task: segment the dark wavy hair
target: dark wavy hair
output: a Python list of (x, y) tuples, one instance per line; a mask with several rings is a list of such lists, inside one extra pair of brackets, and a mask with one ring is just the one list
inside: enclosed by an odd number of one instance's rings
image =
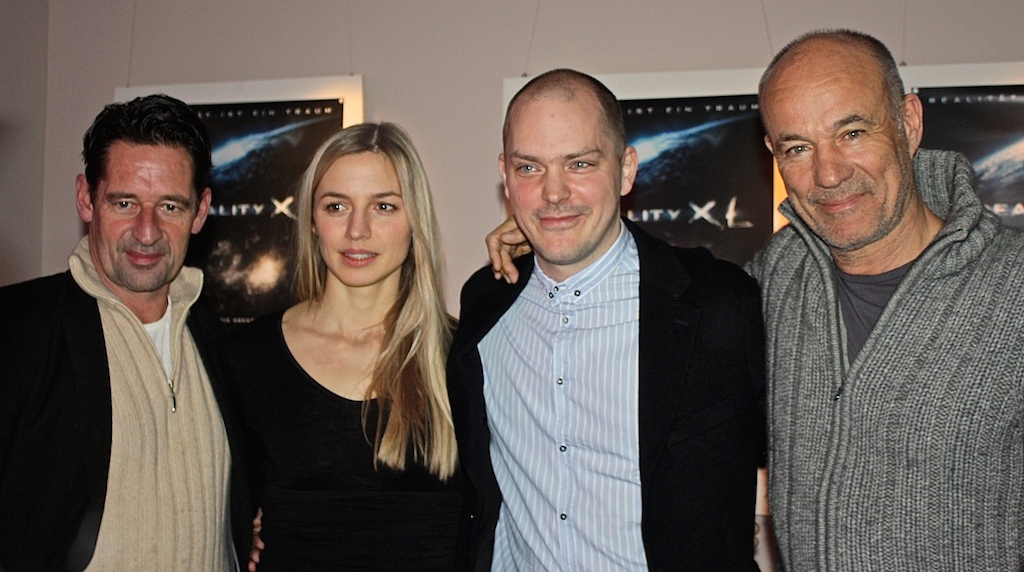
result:
[(190, 156), (193, 170), (193, 192), (197, 195), (204, 188), (212, 165), (210, 140), (206, 129), (194, 111), (181, 101), (166, 95), (156, 94), (137, 98), (128, 102), (109, 104), (99, 113), (83, 138), (82, 156), (85, 164), (85, 173), (91, 196), (95, 197), (98, 184), (106, 175), (107, 161), (110, 148), (116, 141), (142, 145), (160, 145), (183, 149)]

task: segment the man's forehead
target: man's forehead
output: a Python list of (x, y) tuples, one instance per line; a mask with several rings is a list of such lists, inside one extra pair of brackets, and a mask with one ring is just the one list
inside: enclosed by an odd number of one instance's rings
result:
[(547, 132), (553, 129), (564, 129), (564, 121), (570, 118), (574, 120), (577, 129), (582, 130), (590, 126), (601, 128), (602, 118), (600, 109), (595, 103), (576, 97), (569, 99), (558, 97), (547, 97), (541, 96), (519, 101), (510, 111), (509, 124), (509, 140), (518, 134), (528, 136)]
[[(118, 140), (111, 144), (105, 159), (105, 168), (97, 186), (104, 196), (136, 196), (141, 187), (137, 186), (138, 182), (146, 180), (161, 181), (159, 192), (166, 198), (173, 198), (190, 203), (198, 197), (199, 191), (195, 187), (192, 157), (185, 149), (179, 146), (160, 144), (139, 143), (123, 140)], [(181, 183), (168, 185), (167, 183), (174, 181)]]

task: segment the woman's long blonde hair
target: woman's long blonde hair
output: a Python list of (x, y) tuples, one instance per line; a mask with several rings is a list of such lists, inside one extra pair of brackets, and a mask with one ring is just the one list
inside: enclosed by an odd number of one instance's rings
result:
[[(404, 469), (411, 445), (414, 459), (440, 478), (445, 479), (452, 475), (457, 465), (457, 451), (445, 379), (445, 361), (451, 339), (452, 320), (446, 312), (441, 285), (440, 239), (429, 186), (423, 165), (408, 135), (399, 126), (389, 123), (354, 125), (334, 133), (319, 148), (302, 178), (297, 194), (296, 256), (298, 264), (296, 278), (297, 294), (302, 300), (322, 300), (327, 271), (314, 231), (313, 214), (315, 191), (328, 168), (340, 157), (362, 153), (377, 153), (387, 158), (396, 171), (412, 235), (410, 251), (401, 269), (398, 297), (384, 320), (384, 337), (372, 373), (372, 380), (367, 395), (374, 395), (379, 409), (373, 442), (376, 460), (396, 469)], [(363, 417), (365, 431), (367, 410), (364, 404)]]

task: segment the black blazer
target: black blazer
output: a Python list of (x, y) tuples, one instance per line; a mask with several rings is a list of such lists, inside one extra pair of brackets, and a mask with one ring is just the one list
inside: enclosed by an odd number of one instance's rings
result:
[[(650, 236), (628, 221), (624, 221), (636, 242), (640, 261), (639, 402), (639, 445), (642, 494), (642, 536), (650, 570), (757, 570), (753, 557), (753, 530), (756, 472), (764, 448), (764, 342), (759, 290), (755, 281), (734, 265), (714, 258), (704, 249), (676, 249)], [(453, 341), (447, 367), (449, 394), (462, 465), (470, 484), (461, 531), (458, 569), (489, 569), (501, 497), (489, 458), (489, 434), (483, 394), (483, 373), (477, 345), (517, 298), (533, 271), (533, 256), (516, 259), (521, 278), (515, 286), (494, 279), (489, 266), (475, 273), (462, 289), (460, 324)]]
[[(112, 414), (107, 355), (97, 302), (76, 284), (69, 271), (0, 289), (0, 498), (0, 569), (7, 571), (83, 570), (92, 558), (104, 506), (111, 450)], [(255, 512), (246, 475), (241, 423), (232, 389), (224, 385), (218, 360), (221, 324), (196, 304), (186, 319), (217, 399), (231, 451), (230, 518), (235, 551), (243, 570), (247, 562)]]

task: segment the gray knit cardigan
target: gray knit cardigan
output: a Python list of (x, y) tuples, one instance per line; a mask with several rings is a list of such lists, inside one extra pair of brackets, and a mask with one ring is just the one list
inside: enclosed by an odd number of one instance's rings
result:
[(769, 447), (770, 499), (782, 561), (788, 571), (982, 571), (1024, 570), (1024, 234), (1002, 227), (976, 196), (974, 172), (965, 158), (954, 153), (919, 150), (914, 161), (917, 184), (928, 207), (946, 222), (935, 239), (913, 264), (884, 311), (856, 361), (848, 363), (833, 263), (828, 248), (801, 223), (787, 202), (781, 210), (794, 223), (775, 235), (749, 268), (763, 288), (769, 375)]

